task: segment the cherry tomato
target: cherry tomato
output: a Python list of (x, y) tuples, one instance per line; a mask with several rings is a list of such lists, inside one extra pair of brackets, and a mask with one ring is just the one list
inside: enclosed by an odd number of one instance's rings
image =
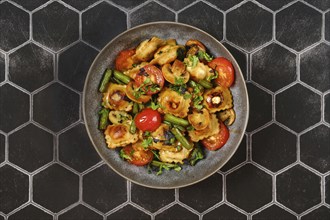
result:
[(233, 83), (235, 78), (234, 73), (235, 72), (232, 64), (230, 61), (223, 57), (217, 57), (208, 63), (208, 66), (218, 72), (218, 76), (215, 80), (215, 82), (219, 85), (226, 87), (230, 87)]
[(161, 70), (155, 66), (153, 65), (147, 65), (142, 68), (141, 68), (140, 72), (136, 74), (135, 81), (137, 85), (138, 86), (142, 86), (147, 95), (151, 95), (160, 92), (164, 85), (164, 78)]
[(135, 49), (129, 49), (121, 51), (120, 51), (116, 58), (115, 63), (115, 68), (120, 71), (125, 71), (131, 68), (132, 68), (133, 63), (134, 63), (131, 57), (135, 54)]
[(128, 145), (123, 148), (124, 153), (131, 159), (127, 159), (128, 162), (137, 166), (142, 166), (147, 164), (151, 162), (153, 158), (153, 153), (149, 150), (145, 150), (142, 148), (130, 145)]
[(225, 124), (220, 120), (219, 121), (219, 133), (204, 139), (202, 141), (203, 146), (210, 150), (214, 151), (219, 149), (223, 146), (224, 146), (227, 141), (229, 137), (229, 131)]
[(136, 115), (135, 119), (135, 123), (137, 128), (143, 131), (155, 131), (161, 124), (161, 116), (159, 112), (150, 108), (146, 108), (144, 109)]

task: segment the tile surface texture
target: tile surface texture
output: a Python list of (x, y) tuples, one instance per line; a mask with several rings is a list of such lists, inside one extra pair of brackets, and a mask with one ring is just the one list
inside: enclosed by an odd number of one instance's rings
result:
[[(79, 219), (94, 220), (149, 219), (153, 220), (168, 219), (210, 220), (215, 219), (247, 219), (252, 220), (275, 219), (330, 219), (330, 0), (324, 0), (179, 0), (14, 0), (0, 0), (0, 219), (30, 219), (41, 220), (56, 219), (60, 220)], [(226, 165), (209, 178), (197, 184), (181, 189), (162, 190), (145, 188), (124, 179), (103, 163), (90, 142), (82, 118), (81, 101), (84, 82), (89, 67), (99, 51), (114, 37), (129, 28), (148, 22), (161, 20), (181, 22), (193, 25), (211, 34), (225, 45), (238, 61), (246, 81), (250, 100), (250, 117), (246, 133), (236, 153)]]

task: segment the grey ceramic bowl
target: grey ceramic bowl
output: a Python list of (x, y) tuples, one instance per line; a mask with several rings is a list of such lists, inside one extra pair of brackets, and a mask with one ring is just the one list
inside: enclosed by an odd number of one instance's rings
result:
[[(213, 37), (201, 30), (191, 26), (179, 23), (169, 22), (154, 22), (141, 25), (128, 30), (119, 35), (104, 47), (95, 59), (90, 68), (85, 83), (83, 97), (83, 115), (88, 134), (96, 150), (105, 162), (116, 172), (123, 177), (137, 184), (153, 188), (175, 188), (187, 186), (198, 182), (210, 176), (220, 169), (232, 156), (238, 147), (244, 135), (247, 124), (249, 111), (249, 107), (247, 91), (242, 73), (235, 59), (223, 45)], [(173, 170), (169, 171), (165, 171), (162, 175), (148, 174), (146, 167), (139, 167), (129, 164), (121, 159), (117, 151), (108, 149), (105, 142), (103, 133), (97, 128), (98, 124), (98, 113), (100, 106), (102, 96), (98, 91), (98, 87), (103, 74), (105, 70), (108, 66), (113, 67), (115, 58), (119, 51), (129, 48), (135, 47), (142, 41), (153, 36), (157, 36), (164, 39), (171, 38), (177, 39), (178, 43), (183, 44), (189, 39), (197, 39), (203, 42), (213, 56), (223, 56), (230, 60), (233, 64), (235, 69), (235, 82), (231, 89), (234, 102), (234, 106), (237, 116), (235, 123), (229, 127), (230, 131), (230, 138), (224, 147), (217, 151), (206, 151), (206, 159), (199, 162), (194, 166), (188, 166), (184, 165), (182, 170), (179, 172)]]

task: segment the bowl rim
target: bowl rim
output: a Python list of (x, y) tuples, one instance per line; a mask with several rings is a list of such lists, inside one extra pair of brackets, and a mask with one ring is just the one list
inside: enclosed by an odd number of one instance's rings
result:
[[(237, 62), (235, 58), (223, 44), (217, 39), (210, 34), (194, 26), (178, 22), (168, 21), (157, 21), (153, 22), (150, 22), (135, 26), (124, 31), (119, 34), (112, 39), (100, 50), (90, 66), (85, 79), (84, 86), (82, 94), (82, 103), (81, 101), (82, 108), (83, 122), (90, 140), (93, 146), (104, 163), (108, 165), (113, 171), (125, 179), (130, 181), (138, 185), (150, 188), (157, 189), (172, 189), (186, 187), (195, 184), (204, 180), (216, 173), (220, 169), (230, 160), (237, 150), (242, 141), (244, 134), (246, 130), (249, 118), (249, 113), (250, 109), (248, 92), (246, 84), (240, 67)], [(239, 74), (241, 75), (244, 82), (242, 84), (244, 88), (244, 94), (246, 98), (246, 117), (242, 128), (242, 133), (237, 144), (232, 152), (224, 159), (224, 163), (219, 168), (197, 180), (185, 184), (169, 186), (157, 186), (145, 184), (130, 178), (126, 176), (122, 173), (118, 171), (109, 163), (105, 157), (100, 151), (96, 145), (89, 129), (88, 122), (86, 115), (86, 95), (87, 85), (89, 81), (93, 67), (96, 63), (101, 55), (106, 49), (106, 48), (116, 40), (127, 33), (136, 29), (142, 28), (146, 26), (155, 25), (160, 25), (165, 24), (183, 26), (194, 29), (211, 38), (222, 46), (225, 51), (234, 59), (230, 61), (235, 63), (235, 65), (239, 70)]]

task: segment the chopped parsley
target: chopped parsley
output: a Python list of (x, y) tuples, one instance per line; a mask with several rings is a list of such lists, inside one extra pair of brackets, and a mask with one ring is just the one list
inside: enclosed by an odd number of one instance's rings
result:
[(148, 138), (147, 136), (147, 138), (143, 140), (141, 145), (142, 145), (144, 149), (146, 149), (150, 146), (151, 146), (153, 142), (153, 138), (149, 136)]
[(184, 84), (184, 78), (182, 77), (175, 77), (175, 85), (180, 85)]
[(208, 62), (209, 62), (214, 58), (207, 53), (205, 51), (199, 50), (197, 54), (197, 55), (200, 60), (204, 60), (203, 59), (207, 61)]
[[(131, 156), (126, 154), (124, 150), (125, 149), (121, 149), (119, 155), (122, 159), (124, 159), (132, 161), (132, 160)], [(131, 154), (133, 153), (132, 151)]]
[(203, 106), (201, 102), (203, 101), (203, 97), (201, 96), (196, 96), (193, 100), (193, 105), (196, 109), (200, 110), (204, 107)]
[(189, 67), (194, 68), (196, 67), (199, 61), (198, 57), (194, 55), (193, 56), (189, 56), (189, 60), (191, 63), (192, 64), (188, 65)]

